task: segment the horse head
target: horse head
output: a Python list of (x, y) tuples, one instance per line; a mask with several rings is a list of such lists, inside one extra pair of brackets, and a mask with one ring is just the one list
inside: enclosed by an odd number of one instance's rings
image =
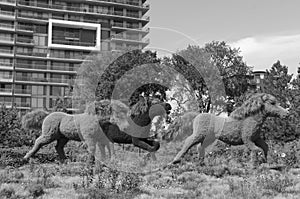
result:
[(263, 115), (268, 116), (275, 116), (284, 117), (288, 115), (288, 109), (286, 109), (280, 106), (275, 97), (269, 94), (263, 93), (258, 93), (253, 95), (248, 99), (238, 108), (230, 114), (230, 117), (237, 119), (242, 119), (259, 113), (263, 113)]
[(289, 110), (282, 107), (278, 102), (275, 97), (269, 94), (266, 94), (262, 96), (262, 100), (264, 104), (264, 110), (268, 116), (280, 117), (282, 118), (286, 117), (289, 113)]

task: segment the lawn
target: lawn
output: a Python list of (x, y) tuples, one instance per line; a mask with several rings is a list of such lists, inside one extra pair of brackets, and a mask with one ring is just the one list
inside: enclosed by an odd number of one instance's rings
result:
[(162, 142), (160, 150), (156, 153), (157, 161), (145, 159), (146, 153), (142, 152), (135, 148), (115, 145), (116, 155), (112, 160), (105, 162), (105, 166), (97, 161), (94, 166), (87, 165), (87, 152), (84, 145), (74, 142), (70, 142), (65, 149), (69, 160), (63, 164), (56, 161), (57, 157), (54, 148), (54, 144), (45, 147), (32, 159), (28, 162), (23, 162), (22, 158), (31, 147), (26, 146), (17, 148), (1, 148), (0, 168), (0, 198), (77, 198), (81, 199), (94, 198), (134, 198), (138, 199), (177, 198), (292, 198), (300, 198), (300, 171), (299, 164), (288, 165), (290, 153), (280, 151), (274, 147), (270, 151), (270, 159), (268, 164), (261, 164), (254, 169), (248, 162), (248, 152), (242, 147), (236, 147), (228, 148), (216, 145), (206, 156), (205, 165), (200, 165), (197, 159), (196, 149), (192, 148), (191, 152), (187, 154), (181, 163), (155, 172), (150, 172), (159, 169), (169, 162), (180, 148), (180, 144)]

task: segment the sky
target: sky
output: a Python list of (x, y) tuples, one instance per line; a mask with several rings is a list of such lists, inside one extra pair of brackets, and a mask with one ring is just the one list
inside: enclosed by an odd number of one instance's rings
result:
[(255, 70), (263, 70), (270, 69), (273, 64), (278, 60), (284, 65), (288, 66), (290, 74), (297, 74), (297, 69), (300, 65), (300, 0), (193, 0), (149, 0), (145, 2), (150, 4), (150, 9), (147, 13), (150, 17), (150, 22), (148, 25), (150, 32), (147, 36), (150, 40), (150, 44), (146, 49), (155, 50), (162, 56), (186, 48), (189, 44), (202, 46), (212, 41), (224, 41), (232, 47), (239, 48), (244, 61)]

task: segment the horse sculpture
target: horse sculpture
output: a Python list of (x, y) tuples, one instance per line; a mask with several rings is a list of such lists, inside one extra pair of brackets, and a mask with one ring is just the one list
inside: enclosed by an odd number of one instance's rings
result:
[(219, 140), (231, 145), (245, 145), (251, 152), (251, 160), (252, 162), (256, 150), (264, 153), (264, 161), (267, 161), (268, 150), (268, 146), (260, 135), (260, 128), (265, 121), (267, 117), (271, 116), (274, 117), (284, 117), (288, 115), (288, 110), (280, 106), (275, 97), (269, 94), (261, 93), (257, 93), (244, 102), (241, 106), (231, 113), (228, 118), (217, 116), (213, 114), (205, 113), (196, 115), (192, 113), (193, 129), (191, 136), (187, 137), (182, 148), (170, 164), (174, 164), (180, 162), (180, 160), (189, 149), (196, 144), (199, 144), (197, 146), (199, 158), (202, 162), (204, 160), (205, 148), (215, 142), (215, 140)]
[(57, 112), (49, 113), (43, 110), (37, 110), (30, 112), (23, 116), (22, 121), (22, 126), (27, 129), (42, 129), (42, 133), (35, 142), (34, 146), (24, 157), (25, 161), (33, 155), (43, 146), (57, 140), (56, 150), (59, 156), (60, 161), (64, 161), (66, 158), (64, 150), (64, 147), (69, 140), (82, 141), (86, 142), (90, 156), (90, 161), (94, 161), (95, 150), (97, 145), (101, 152), (101, 158), (106, 159), (105, 148), (107, 148), (110, 156), (110, 151), (109, 140), (102, 130), (99, 124), (99, 121), (107, 119), (107, 115), (113, 124), (117, 125), (119, 129), (124, 130), (129, 126), (127, 116), (129, 109), (126, 105), (119, 101), (115, 100), (103, 100), (98, 102), (93, 102), (87, 105), (85, 112), (81, 114), (70, 115), (63, 112)]
[[(151, 153), (157, 151), (160, 146), (159, 142), (149, 138), (150, 136), (150, 132), (152, 120), (155, 116), (166, 115), (164, 114), (169, 114), (171, 109), (171, 105), (167, 103), (163, 102), (152, 101), (141, 98), (131, 109), (131, 115), (128, 119), (129, 127), (124, 131), (120, 130), (118, 126), (109, 122), (103, 122), (99, 124), (108, 138), (112, 143), (127, 144), (132, 144)], [(152, 156), (155, 160), (155, 157), (152, 153)], [(114, 154), (114, 147), (113, 152)]]

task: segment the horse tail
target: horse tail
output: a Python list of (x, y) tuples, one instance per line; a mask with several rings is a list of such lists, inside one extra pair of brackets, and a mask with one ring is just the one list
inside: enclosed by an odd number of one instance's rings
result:
[(35, 110), (28, 113), (23, 116), (22, 119), (21, 124), (22, 122), (22, 127), (25, 129), (33, 129), (40, 130), (42, 129), (42, 125), (44, 120), (50, 113), (46, 111), (42, 110), (38, 109), (40, 110)]

